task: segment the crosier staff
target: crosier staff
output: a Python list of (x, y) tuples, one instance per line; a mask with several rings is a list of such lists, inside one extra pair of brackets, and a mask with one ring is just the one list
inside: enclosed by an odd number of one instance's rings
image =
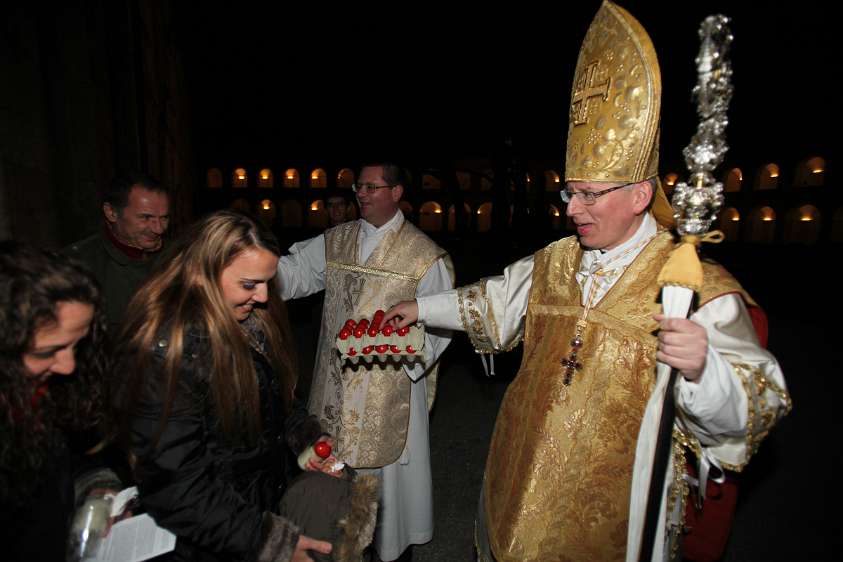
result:
[[(689, 181), (677, 184), (672, 201), (677, 227), (681, 240), (659, 274), (658, 282), (661, 287), (663, 313), (666, 318), (687, 318), (694, 295), (702, 286), (703, 272), (696, 252), (701, 242), (719, 242), (724, 238), (721, 231), (708, 232), (723, 202), (723, 184), (714, 180), (712, 173), (721, 162), (728, 148), (725, 139), (725, 129), (728, 123), (726, 112), (732, 96), (731, 66), (727, 56), (733, 37), (728, 27), (729, 18), (722, 15), (706, 17), (700, 27), (701, 48), (697, 59), (698, 81), (693, 91), (700, 120), (697, 130), (690, 143), (683, 151), (690, 174)], [(654, 461), (649, 474), (646, 470), (633, 477), (632, 490), (642, 489), (649, 482), (646, 510), (639, 561), (650, 561), (655, 547), (656, 532), (664, 518), (664, 493), (675, 414), (675, 387), (678, 371), (659, 361), (654, 398), (663, 397), (661, 408), (647, 409), (647, 415), (654, 419), (660, 416), (656, 443), (639, 438), (636, 455), (652, 455)], [(709, 465), (707, 459), (701, 459), (699, 496), (703, 498)], [(631, 511), (641, 507), (644, 497), (633, 493), (631, 500)]]

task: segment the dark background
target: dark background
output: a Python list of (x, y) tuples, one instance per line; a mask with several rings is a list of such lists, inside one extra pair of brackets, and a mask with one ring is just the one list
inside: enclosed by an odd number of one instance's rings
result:
[[(235, 155), (245, 159), (300, 158), (320, 154), (355, 158), (383, 150), (414, 160), (488, 155), (507, 136), (524, 152), (536, 158), (562, 159), (571, 87), (579, 46), (600, 3), (487, 3), (471, 8), (412, 3), (368, 12), (321, 7), (307, 11), (292, 5), (208, 2), (200, 10), (188, 3), (177, 4), (178, 44), (183, 47), (197, 134), (197, 153), (211, 160)], [(733, 152), (745, 160), (783, 161), (797, 154), (829, 153), (840, 110), (833, 103), (841, 66), (833, 62), (832, 40), (840, 19), (840, 4), (828, 2), (769, 4), (726, 2), (664, 3), (632, 0), (621, 4), (637, 17), (652, 38), (661, 62), (663, 85), (662, 167), (682, 169), (681, 152), (697, 126), (689, 94), (696, 80), (694, 59), (699, 47), (697, 28), (704, 17), (718, 12), (731, 16), (735, 39), (732, 52), (735, 92), (728, 135)]]

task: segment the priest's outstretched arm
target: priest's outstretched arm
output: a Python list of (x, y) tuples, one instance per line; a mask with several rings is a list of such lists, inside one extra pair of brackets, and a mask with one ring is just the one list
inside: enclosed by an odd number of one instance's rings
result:
[(429, 328), (440, 328), (464, 331), (468, 334), (476, 350), (482, 353), (497, 353), (511, 349), (521, 342), (530, 291), (533, 267), (533, 256), (531, 255), (512, 264), (505, 269), (503, 275), (483, 279), (476, 283), (455, 289), (428, 296), (420, 296), (414, 301), (406, 301), (393, 306), (385, 315), (385, 323), (395, 318), (398, 326), (406, 326), (417, 321)]

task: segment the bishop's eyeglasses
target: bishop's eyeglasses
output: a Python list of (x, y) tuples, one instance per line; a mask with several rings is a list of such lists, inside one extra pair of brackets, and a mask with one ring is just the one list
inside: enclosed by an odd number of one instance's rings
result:
[(585, 205), (593, 205), (598, 198), (611, 192), (634, 184), (634, 182), (594, 192), (586, 191), (573, 191), (567, 187), (561, 190), (560, 193), (561, 198), (564, 203), (570, 203), (574, 197), (578, 197), (581, 203)]

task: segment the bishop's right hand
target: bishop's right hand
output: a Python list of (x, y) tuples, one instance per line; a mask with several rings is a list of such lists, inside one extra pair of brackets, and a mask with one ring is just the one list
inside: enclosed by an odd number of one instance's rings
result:
[(418, 320), (419, 312), (418, 305), (415, 299), (401, 302), (393, 306), (386, 312), (382, 324), (391, 323), (395, 329), (411, 325)]

